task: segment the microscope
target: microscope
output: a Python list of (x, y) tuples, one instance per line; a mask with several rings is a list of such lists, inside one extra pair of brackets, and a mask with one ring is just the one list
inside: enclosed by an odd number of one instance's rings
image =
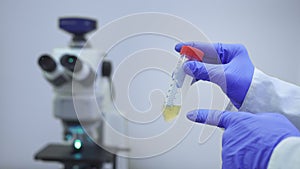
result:
[[(88, 33), (96, 29), (97, 25), (96, 20), (87, 18), (73, 17), (65, 17), (59, 19), (59, 28), (72, 35), (72, 39), (68, 47), (64, 48), (54, 48), (52, 55), (46, 54), (39, 56), (38, 63), (43, 73), (44, 78), (53, 86), (54, 93), (53, 108), (53, 112), (55, 117), (61, 120), (63, 127), (63, 142), (59, 144), (49, 144), (34, 155), (36, 160), (58, 162), (62, 163), (65, 169), (103, 169), (105, 164), (109, 163), (110, 168), (116, 169), (116, 155), (108, 152), (96, 144), (102, 142), (103, 128), (103, 121), (101, 115), (94, 105), (95, 100), (100, 105), (104, 97), (111, 97), (103, 95), (100, 90), (101, 84), (103, 78), (110, 78), (112, 69), (111, 62), (102, 60), (99, 70), (95, 70), (93, 64), (97, 64), (98, 57), (105, 57), (100, 52), (92, 48), (88, 43), (85, 36)], [(81, 109), (76, 109), (74, 105), (74, 97), (76, 101), (76, 104), (80, 104)], [(76, 90), (73, 89), (76, 85)]]

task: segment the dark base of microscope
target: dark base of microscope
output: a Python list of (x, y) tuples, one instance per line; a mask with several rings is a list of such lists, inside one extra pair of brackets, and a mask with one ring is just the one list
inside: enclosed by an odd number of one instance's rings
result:
[(57, 162), (59, 162), (63, 164), (64, 165), (64, 169), (102, 169), (103, 165), (109, 163), (113, 164), (112, 165), (112, 169), (116, 169), (116, 155), (108, 152), (100, 147), (99, 146), (83, 147), (85, 148), (79, 151), (74, 151), (73, 147), (71, 145), (55, 144), (49, 144), (41, 150), (35, 155), (35, 159), (38, 160)]

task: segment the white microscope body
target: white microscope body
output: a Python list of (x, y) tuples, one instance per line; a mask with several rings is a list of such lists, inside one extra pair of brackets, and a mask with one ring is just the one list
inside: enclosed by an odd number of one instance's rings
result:
[[(104, 53), (91, 48), (89, 44), (85, 41), (84, 35), (92, 30), (96, 29), (96, 21), (85, 18), (61, 18), (59, 21), (60, 28), (72, 34), (73, 38), (69, 47), (63, 48), (54, 48), (52, 55), (43, 55), (39, 58), (38, 63), (43, 71), (43, 75), (52, 85), (54, 90), (53, 111), (54, 115), (62, 121), (63, 126), (63, 130), (64, 145), (52, 145), (39, 152), (35, 157), (36, 159), (50, 161), (58, 161), (63, 163), (66, 169), (87, 169), (91, 168), (99, 169), (103, 169), (103, 163), (112, 162), (112, 168), (116, 169), (116, 155), (106, 151), (98, 145), (107, 146), (103, 142), (118, 150), (118, 145), (125, 140), (116, 140), (109, 138), (109, 134), (103, 134), (106, 126), (103, 120), (105, 116), (110, 116), (105, 107), (111, 107), (112, 102), (106, 101), (112, 98), (112, 92), (108, 89), (111, 85), (109, 80), (111, 71), (111, 63), (107, 61), (103, 61)], [(55, 153), (65, 154), (65, 156), (58, 156), (52, 151), (62, 151)], [(100, 60), (102, 60), (102, 64), (98, 65)], [(96, 70), (97, 69), (100, 65), (100, 69)]]

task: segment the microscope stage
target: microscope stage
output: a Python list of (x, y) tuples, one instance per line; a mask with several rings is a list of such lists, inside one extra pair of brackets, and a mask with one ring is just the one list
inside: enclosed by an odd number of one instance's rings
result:
[(35, 159), (39, 160), (50, 161), (56, 161), (64, 163), (75, 164), (81, 163), (94, 164), (98, 165), (96, 164), (107, 162), (113, 162), (114, 164), (115, 157), (116, 155), (110, 153), (98, 146), (94, 146), (86, 147), (79, 151), (75, 151), (71, 145), (53, 144), (49, 144), (35, 155)]

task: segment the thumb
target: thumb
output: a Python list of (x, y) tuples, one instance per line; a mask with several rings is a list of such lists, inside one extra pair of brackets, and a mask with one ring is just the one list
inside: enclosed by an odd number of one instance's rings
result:
[(186, 116), (189, 120), (199, 123), (207, 124), (220, 127), (225, 129), (229, 127), (236, 119), (237, 121), (239, 116), (236, 116), (238, 112), (221, 111), (217, 110), (200, 109), (198, 110), (194, 110), (190, 112), (188, 112)]
[(185, 46), (189, 46), (199, 49), (204, 52), (205, 55), (204, 60), (205, 58), (206, 57), (218, 57), (217, 52), (216, 54), (216, 50), (218, 46), (218, 44), (214, 44), (206, 42), (195, 42), (192, 41), (188, 42), (181, 42), (175, 45), (175, 50), (178, 52), (180, 52), (182, 47)]
[(178, 52), (180, 52), (182, 47), (184, 46), (188, 46), (195, 47), (196, 46), (195, 42), (181, 42), (175, 45), (175, 50)]

